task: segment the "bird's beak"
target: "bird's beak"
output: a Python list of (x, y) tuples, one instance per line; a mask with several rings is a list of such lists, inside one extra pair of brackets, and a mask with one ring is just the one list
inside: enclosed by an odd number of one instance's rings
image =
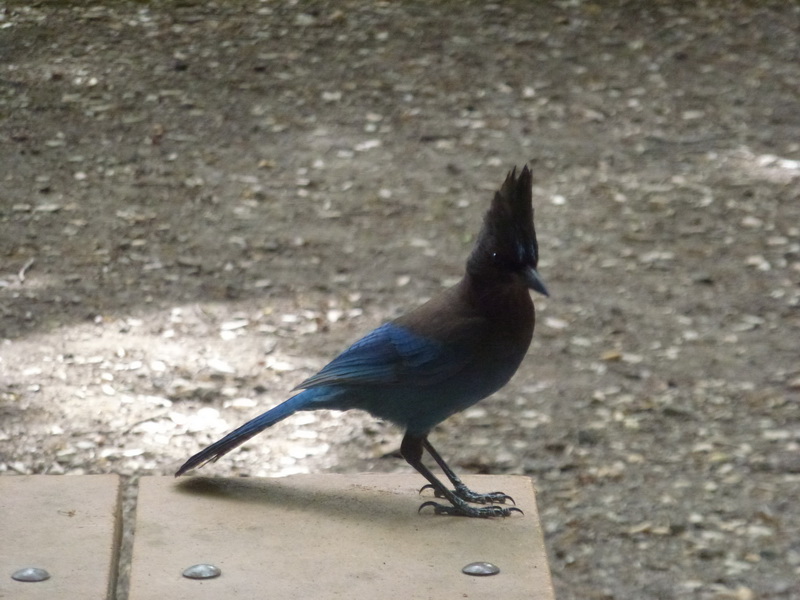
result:
[(530, 268), (525, 270), (524, 274), (526, 282), (529, 288), (546, 296), (550, 295), (544, 283), (536, 269)]

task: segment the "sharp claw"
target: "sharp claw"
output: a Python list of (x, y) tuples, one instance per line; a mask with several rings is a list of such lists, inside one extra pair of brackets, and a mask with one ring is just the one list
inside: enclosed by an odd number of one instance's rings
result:
[[(504, 504), (508, 501), (515, 505), (516, 503), (512, 497), (502, 492), (493, 492), (486, 494), (476, 494), (475, 496), (480, 498), (489, 503), (495, 503)], [(476, 500), (479, 502), (481, 500)]]
[(418, 509), (418, 513), (419, 513), (425, 508), (430, 506), (435, 508), (435, 512), (439, 512), (436, 509), (441, 506), (437, 503), (432, 501), (428, 501), (421, 504)]
[(462, 506), (458, 505), (444, 505), (432, 501), (428, 501), (421, 504), (418, 509), (418, 513), (427, 507), (433, 507), (435, 514), (440, 515), (486, 518), (495, 517), (506, 517), (510, 516), (512, 512), (518, 512), (524, 514), (521, 509), (514, 507), (503, 508), (496, 506), (492, 506), (476, 508), (466, 505)]
[[(455, 488), (454, 493), (457, 498), (469, 503), (484, 504), (504, 504), (509, 500), (511, 504), (516, 505), (515, 499), (503, 492), (497, 491), (484, 494), (480, 494), (472, 491), (463, 484)], [(420, 488), (418, 493), (421, 494), (428, 489), (433, 490), (435, 498), (446, 498), (445, 494), (429, 483), (424, 485)], [(428, 506), (433, 506), (447, 509), (448, 507), (430, 501), (423, 504), (420, 508)], [(437, 514), (442, 514), (444, 511), (437, 509)], [(453, 514), (452, 512), (447, 514)]]
[(504, 504), (509, 500), (512, 504), (516, 504), (513, 498), (503, 492), (497, 491), (483, 494), (474, 492), (465, 486), (456, 489), (455, 494), (463, 500), (474, 503), (483, 504)]

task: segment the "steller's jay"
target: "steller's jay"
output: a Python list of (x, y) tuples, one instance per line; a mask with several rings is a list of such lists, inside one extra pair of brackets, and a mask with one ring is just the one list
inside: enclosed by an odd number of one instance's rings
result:
[[(496, 505), (512, 499), (502, 492), (476, 493), (465, 486), (430, 443), (427, 436), (433, 427), (451, 415), (465, 409), (503, 387), (515, 373), (530, 346), (536, 313), (528, 289), (549, 295), (537, 271), (538, 249), (533, 220), (531, 173), (526, 165), (518, 176), (512, 169), (491, 203), (478, 238), (466, 264), (466, 272), (460, 282), (409, 313), (375, 329), (297, 387), (301, 392), (248, 422), (190, 458), (177, 472), (176, 476), (218, 458), (270, 426), (300, 410), (331, 409), (338, 410), (361, 409), (405, 429), (400, 451), (407, 462), (426, 478), (437, 497), (447, 499), (448, 505), (428, 501), (419, 507), (432, 506), (437, 514), (483, 517), (507, 516), (517, 508)], [(451, 491), (421, 461), (425, 449), (455, 487)]]

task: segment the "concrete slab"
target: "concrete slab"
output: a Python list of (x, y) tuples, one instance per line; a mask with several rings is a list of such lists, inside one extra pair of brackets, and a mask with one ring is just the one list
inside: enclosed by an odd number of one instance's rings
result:
[[(181, 478), (147, 477), (140, 480), (129, 600), (249, 598), (320, 600), (337, 598), (394, 600), (460, 598), (553, 599), (553, 593), (531, 479), (513, 476), (477, 476), (464, 479), (476, 491), (503, 491), (513, 496), (525, 514), (502, 519), (469, 519), (416, 512), (420, 503), (429, 497), (417, 495), (423, 479), (413, 474), (325, 475), (269, 479)], [(197, 563), (213, 563), (223, 571), (219, 578), (200, 581), (181, 577), (183, 569)], [(461, 568), (474, 561), (490, 561), (501, 569), (499, 576), (473, 577), (462, 574)]]
[[(83, 600), (99, 600), (112, 597), (115, 581), (119, 542), (119, 479), (116, 475), (62, 476), (0, 476), (0, 598), (19, 600), (32, 600), (60, 598), (79, 598)], [(12, 579), (10, 574), (24, 567), (39, 567), (49, 572), (50, 578), (42, 582), (19, 582)]]

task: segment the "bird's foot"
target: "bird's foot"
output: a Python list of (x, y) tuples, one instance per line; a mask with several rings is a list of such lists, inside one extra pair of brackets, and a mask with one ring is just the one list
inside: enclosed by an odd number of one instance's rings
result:
[[(481, 504), (505, 504), (507, 500), (515, 504), (514, 498), (502, 492), (497, 491), (486, 493), (478, 493), (471, 490), (462, 483), (458, 483), (453, 491), (455, 496), (466, 502)], [(445, 495), (431, 484), (427, 484), (420, 489), (420, 493), (427, 489), (432, 489), (436, 498), (445, 498)]]
[(428, 507), (432, 507), (435, 514), (439, 515), (460, 516), (476, 518), (509, 517), (514, 511), (524, 515), (523, 511), (515, 507), (503, 507), (494, 505), (478, 507), (469, 506), (466, 502), (449, 505), (441, 504), (431, 501), (427, 501), (420, 505), (419, 512)]

